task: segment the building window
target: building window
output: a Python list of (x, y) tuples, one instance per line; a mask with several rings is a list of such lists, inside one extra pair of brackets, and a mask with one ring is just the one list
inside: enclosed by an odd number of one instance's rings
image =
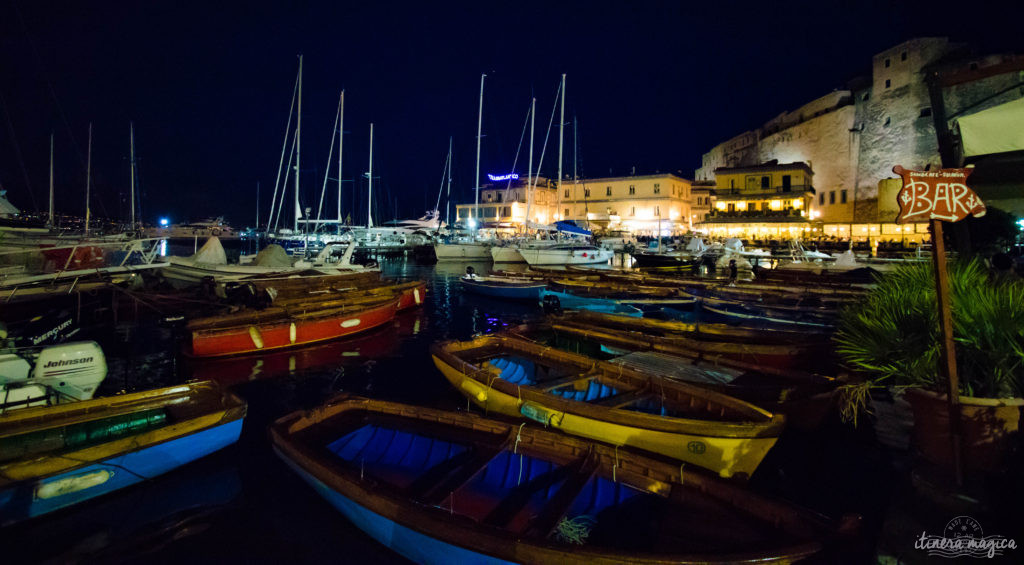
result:
[(840, 192), (840, 201), (843, 205), (847, 203), (847, 190), (843, 188)]
[(770, 177), (768, 176), (762, 176), (760, 181), (762, 189), (766, 189), (770, 188)]
[(730, 179), (730, 188), (734, 189), (735, 187), (735, 179)]
[(889, 58), (886, 58), (884, 62), (884, 64), (885, 68), (889, 68), (891, 63), (891, 62)]
[(511, 208), (509, 207), (503, 207), (502, 210), (502, 216), (505, 217), (510, 217), (511, 215)]
[(635, 195), (635, 187), (634, 185), (630, 185), (629, 188), (629, 195)]
[(728, 211), (730, 212), (734, 212), (735, 210), (735, 204), (733, 203), (729, 203), (728, 206)]
[(830, 191), (829, 194), (829, 203), (830, 205), (835, 204), (835, 191)]
[(926, 108), (922, 108), (920, 112), (919, 117), (927, 117), (931, 116), (932, 112), (930, 107), (924, 107)]
[(631, 211), (630, 216), (635, 216), (635, 207), (631, 207)]
[(756, 211), (756, 203), (752, 202), (749, 202), (747, 205), (747, 210), (750, 211)]
[(653, 193), (656, 194), (660, 194), (660, 185), (657, 183), (654, 184)]
[(495, 196), (496, 202), (501, 202), (502, 200), (502, 195), (501, 193), (497, 193)]
[(655, 211), (655, 215), (658, 217), (660, 217), (660, 206), (656, 206)]
[(783, 192), (791, 192), (791, 175), (782, 175), (782, 188)]
[(819, 205), (823, 206), (825, 203), (825, 195), (823, 192), (819, 194)]
[(891, 122), (891, 118), (890, 117), (886, 117), (883, 125), (886, 127), (888, 127), (889, 126)]
[(569, 198), (569, 193), (570, 193), (569, 189), (565, 189), (564, 192), (564, 198)]
[(886, 79), (885, 82), (885, 88), (890, 88), (891, 84), (891, 79)]
[(606, 189), (606, 196), (612, 196), (612, 188), (611, 186), (607, 186)]
[(563, 219), (569, 215), (569, 209), (564, 209)]
[(901, 54), (901, 61), (906, 61), (907, 59), (907, 52), (905, 51), (904, 50)]
[(591, 195), (591, 189), (589, 188), (584, 188), (584, 197), (590, 197)]

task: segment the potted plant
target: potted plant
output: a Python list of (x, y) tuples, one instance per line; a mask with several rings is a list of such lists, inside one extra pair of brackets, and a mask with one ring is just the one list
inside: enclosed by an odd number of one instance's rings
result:
[[(945, 379), (939, 374), (939, 341), (938, 312), (933, 267), (929, 262), (905, 266), (879, 280), (877, 286), (869, 292), (866, 301), (843, 312), (835, 339), (840, 357), (849, 368), (868, 376), (864, 384), (846, 389), (846, 416), (854, 415), (865, 404), (872, 387), (884, 386), (905, 389), (914, 414), (914, 444), (927, 461), (947, 467), (952, 467)], [(1024, 283), (1017, 279), (992, 277), (980, 260), (950, 262), (949, 271), (952, 316), (959, 385), (963, 459), (966, 469), (986, 471), (1000, 467), (1021, 430), (1024, 406)]]

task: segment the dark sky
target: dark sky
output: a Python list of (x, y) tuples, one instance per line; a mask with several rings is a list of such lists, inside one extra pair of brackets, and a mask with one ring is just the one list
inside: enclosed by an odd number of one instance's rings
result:
[[(1022, 51), (1022, 3), (798, 2), (486, 2), (226, 2), (1, 0), (0, 7), (0, 181), (14, 204), (29, 210), (46, 207), (49, 133), (56, 135), (57, 210), (75, 214), (83, 211), (88, 122), (93, 124), (94, 213), (124, 218), (128, 179), (129, 121), (134, 122), (145, 219), (166, 215), (176, 220), (224, 214), (236, 227), (255, 223), (256, 183), (261, 182), (261, 216), (267, 216), (300, 52), (305, 56), (302, 144), (303, 206), (317, 206), (339, 91), (346, 88), (344, 167), (346, 213), (354, 207), (353, 220), (364, 221), (369, 122), (374, 122), (375, 220), (421, 215), (436, 199), (450, 135), (455, 141), (453, 201), (472, 199), (479, 75), (486, 71), (482, 173), (511, 170), (531, 95), (537, 95), (538, 156), (561, 73), (567, 73), (566, 121), (578, 120), (579, 170), (585, 177), (675, 171), (690, 179), (702, 153), (718, 143), (839, 87), (855, 75), (868, 73), (871, 55), (909, 38), (928, 35), (973, 43), (983, 52)], [(553, 175), (558, 131), (551, 138), (543, 172)], [(572, 172), (572, 130), (567, 128), (565, 171)], [(517, 171), (525, 174), (525, 145)], [(333, 191), (324, 208), (334, 211)]]

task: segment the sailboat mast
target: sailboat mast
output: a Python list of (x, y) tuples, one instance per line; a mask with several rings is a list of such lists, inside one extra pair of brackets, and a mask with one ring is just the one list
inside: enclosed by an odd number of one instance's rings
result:
[(486, 74), (481, 74), (478, 119), (477, 144), (476, 155), (476, 167), (474, 180), (475, 184), (475, 190), (474, 221), (478, 226), (480, 217), (479, 208), (480, 172), (481, 139), (482, 131), (482, 114), (484, 83)]
[(260, 189), (260, 183), (261, 182), (257, 181), (256, 192), (256, 218), (255, 227), (258, 232), (259, 229), (259, 205), (260, 201), (259, 197)]
[(530, 122), (530, 143), (528, 165), (528, 174), (526, 190), (527, 190), (527, 206), (524, 227), (524, 232), (528, 232), (529, 228), (531, 210), (532, 206), (534, 185), (533, 172), (535, 111), (536, 97), (531, 99)]
[(338, 139), (339, 145), (337, 182), (337, 222), (336, 227), (337, 233), (340, 233), (340, 229), (342, 218), (341, 211), (342, 189), (342, 158), (343, 138), (344, 124), (343, 126), (344, 112), (344, 90), (342, 90), (340, 96), (339, 125), (339, 135)]
[(368, 230), (373, 227), (372, 218), (372, 192), (373, 170), (372, 171), (373, 163), (373, 122), (370, 125), (370, 138), (369, 161), (368, 184), (368, 198), (367, 207), (368, 211), (367, 226)]
[(54, 224), (53, 220), (54, 212), (54, 137), (51, 132), (50, 141), (50, 157), (49, 180), (49, 204), (47, 226), (51, 228)]
[(135, 229), (135, 161), (134, 138), (134, 131), (133, 122), (130, 122), (130, 223), (131, 229)]
[[(561, 207), (562, 185), (562, 180), (563, 174), (562, 170), (563, 164), (564, 127), (565, 93), (565, 84), (566, 74), (562, 73), (561, 98), (560, 124), (559, 135), (559, 158), (557, 170), (558, 170), (557, 192), (558, 204), (556, 210), (556, 218)], [(564, 220), (563, 216), (561, 219)]]
[(452, 174), (452, 147), (453, 141), (450, 135), (447, 169), (447, 175), (448, 177), (447, 182), (446, 205), (446, 210), (445, 221), (450, 227), (450, 194)]
[(303, 56), (299, 55), (299, 62), (298, 97), (295, 154), (295, 195), (294, 200), (295, 210), (293, 227), (293, 231), (298, 232), (298, 220), (301, 216), (300, 199), (300, 165), (301, 141), (300, 137), (301, 125), (302, 91), (302, 78)]
[(85, 221), (84, 232), (85, 236), (89, 236), (90, 209), (91, 173), (92, 134), (92, 123), (89, 124), (87, 159), (87, 175), (86, 198)]

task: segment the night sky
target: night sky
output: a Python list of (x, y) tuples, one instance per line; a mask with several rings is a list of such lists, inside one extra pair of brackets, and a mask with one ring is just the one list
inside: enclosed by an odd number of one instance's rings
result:
[[(167, 215), (176, 221), (223, 214), (236, 227), (254, 224), (257, 181), (261, 186), (261, 217), (267, 217), (300, 52), (305, 55), (302, 144), (303, 206), (317, 207), (339, 91), (346, 88), (344, 167), (344, 213), (365, 222), (365, 181), (359, 176), (367, 170), (369, 123), (374, 121), (375, 220), (418, 216), (435, 204), (450, 135), (455, 143), (453, 201), (471, 201), (480, 72), (486, 72), (481, 174), (510, 172), (531, 97), (537, 96), (537, 155), (549, 120), (560, 75), (567, 72), (566, 121), (578, 123), (578, 171), (587, 177), (675, 171), (691, 179), (703, 153), (718, 143), (837, 88), (870, 69), (871, 55), (915, 36), (945, 36), (974, 44), (981, 52), (1022, 52), (1021, 3), (735, 2), (472, 2), (468, 3), (312, 2), (224, 2), (4, 0), (0, 7), (0, 181), (13, 203), (26, 210), (46, 209), (49, 134), (55, 134), (57, 210), (75, 215), (83, 212), (88, 122), (93, 122), (94, 214), (126, 218), (130, 120), (134, 125), (145, 220)], [(554, 176), (558, 126), (545, 155), (544, 173)], [(572, 174), (572, 128), (567, 126), (565, 171)], [(516, 172), (526, 172), (525, 141)], [(324, 209), (334, 211), (334, 181)]]

